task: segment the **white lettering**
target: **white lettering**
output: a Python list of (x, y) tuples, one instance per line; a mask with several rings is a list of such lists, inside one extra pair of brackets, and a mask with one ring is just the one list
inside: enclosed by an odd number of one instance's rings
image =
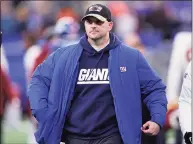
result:
[(81, 69), (79, 73), (78, 81), (77, 84), (109, 84), (109, 82), (108, 69)]
[(96, 77), (97, 79), (95, 80), (101, 80), (102, 81), (105, 73), (104, 69), (100, 70), (102, 69), (97, 69), (97, 73)]
[(105, 71), (104, 80), (108, 80), (108, 69), (105, 69)]
[(89, 70), (85, 69), (81, 69), (79, 74), (78, 81), (84, 81), (87, 77), (87, 71)]
[(87, 81), (94, 80), (96, 73), (96, 69), (90, 69), (92, 70), (88, 73), (89, 75), (87, 79), (86, 78)]

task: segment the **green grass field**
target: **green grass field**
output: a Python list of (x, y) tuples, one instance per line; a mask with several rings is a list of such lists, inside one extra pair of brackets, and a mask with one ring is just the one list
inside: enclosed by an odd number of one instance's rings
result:
[[(3, 127), (4, 131), (3, 129), (3, 143), (1, 144), (28, 144), (27, 141), (27, 134), (26, 134), (28, 127), (28, 123), (25, 121), (23, 121), (21, 126), (19, 131), (15, 128), (11, 127), (8, 125), (4, 124)], [(167, 144), (175, 144), (174, 141), (173, 136), (174, 138), (174, 134), (172, 130), (170, 130), (167, 134)]]
[[(6, 125), (3, 125), (3, 144), (27, 144), (27, 134), (25, 133), (26, 129), (27, 131), (27, 124), (25, 121), (23, 123), (22, 121), (21, 130), (23, 130), (21, 131), (14, 128)], [(24, 131), (23, 133), (22, 131)]]

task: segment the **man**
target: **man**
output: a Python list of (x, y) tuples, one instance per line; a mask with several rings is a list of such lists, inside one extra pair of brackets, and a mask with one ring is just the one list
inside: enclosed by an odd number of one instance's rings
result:
[(175, 139), (176, 143), (181, 144), (183, 140), (183, 138), (179, 123), (178, 101), (180, 93), (181, 87), (182, 87), (183, 75), (185, 72), (187, 66), (190, 61), (192, 56), (191, 54), (192, 50), (191, 46), (192, 42), (192, 34), (191, 32), (187, 32), (183, 31), (178, 33), (177, 33), (174, 38), (173, 47), (171, 54), (171, 57), (168, 69), (167, 80), (167, 87), (166, 91), (168, 103), (168, 112), (166, 121), (166, 125), (167, 125), (173, 129), (175, 130), (175, 135), (176, 135)]
[[(33, 67), (31, 71), (31, 75), (39, 64), (43, 62), (43, 60), (47, 58), (47, 56), (56, 50), (60, 47), (67, 46), (71, 44), (74, 44), (78, 42), (79, 35), (78, 33), (79, 29), (79, 25), (74, 18), (64, 16), (66, 17), (60, 17), (62, 18), (58, 19), (55, 26), (49, 27), (43, 32), (44, 43), (42, 47), (41, 53), (39, 54), (35, 60)], [(31, 79), (31, 76), (30, 77)]]
[(191, 119), (191, 62), (190, 62), (187, 67), (186, 71), (184, 75), (184, 79), (183, 81), (181, 93), (179, 99), (179, 118), (182, 132), (183, 132), (184, 137), (186, 144), (192, 144), (192, 139), (191, 122), (192, 122)]
[(41, 48), (37, 43), (37, 39), (33, 33), (28, 31), (27, 30), (24, 34), (24, 43), (26, 51), (24, 57), (24, 64), (26, 75), (27, 82), (28, 84), (31, 76), (31, 72), (36, 59), (40, 54), (41, 52)]
[[(40, 55), (42, 50), (41, 49), (40, 45), (37, 44), (37, 39), (34, 33), (29, 31), (26, 31), (24, 34), (24, 44), (26, 51), (24, 57), (24, 66), (25, 70), (26, 82), (28, 84), (30, 80), (31, 74), (31, 72), (33, 68), (36, 58)], [(36, 130), (35, 121), (32, 115), (30, 110), (29, 103), (28, 99), (24, 99), (22, 110), (22, 116), (23, 118), (27, 118), (27, 121), (26, 121), (29, 127), (27, 130), (27, 143), (31, 143), (35, 144), (36, 142), (34, 137), (34, 133)]]
[(62, 46), (66, 46), (74, 44), (78, 42), (80, 37), (78, 31), (79, 33), (80, 26), (76, 19), (72, 17), (68, 16), (64, 16), (57, 20), (56, 24), (54, 28), (54, 32), (55, 36), (58, 40), (59, 42)]
[(173, 47), (171, 54), (171, 58), (169, 63), (167, 81), (167, 93), (168, 103), (172, 105), (174, 102), (174, 104), (178, 103), (178, 99), (180, 94), (180, 91), (182, 84), (183, 75), (188, 64), (191, 60), (191, 54), (192, 50), (191, 45), (191, 32), (180, 32), (176, 34), (174, 38)]
[[(99, 4), (88, 7), (85, 15), (82, 19), (85, 27), (86, 33), (77, 44), (62, 48), (60, 48), (52, 54), (42, 63), (36, 68), (29, 86), (28, 92), (32, 113), (39, 123), (37, 132), (35, 134), (37, 142), (41, 144), (59, 144), (61, 141), (67, 144), (85, 144), (89, 143), (96, 144), (142, 144), (146, 143), (150, 144), (152, 142), (145, 142), (141, 140), (142, 132), (147, 135), (154, 136), (158, 134), (164, 123), (167, 109), (167, 102), (165, 94), (165, 87), (158, 76), (154, 72), (148, 64), (140, 52), (127, 46), (120, 42), (118, 38), (111, 32), (113, 25), (110, 11), (106, 6)], [(142, 107), (143, 103), (147, 108), (152, 116), (142, 124)]]

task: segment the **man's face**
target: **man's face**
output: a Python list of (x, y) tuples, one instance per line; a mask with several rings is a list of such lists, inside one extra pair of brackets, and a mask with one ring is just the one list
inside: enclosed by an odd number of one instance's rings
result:
[(87, 17), (85, 20), (85, 24), (84, 22), (86, 33), (87, 35), (90, 39), (95, 40), (99, 39), (103, 37), (108, 33), (110, 32), (113, 26), (113, 22), (109, 22), (107, 21), (103, 22), (94, 17)]

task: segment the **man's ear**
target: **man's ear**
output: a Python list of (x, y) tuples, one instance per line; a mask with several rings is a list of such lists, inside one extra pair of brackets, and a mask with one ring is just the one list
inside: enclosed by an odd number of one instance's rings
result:
[(110, 32), (113, 28), (114, 23), (113, 22), (109, 22), (109, 30)]

